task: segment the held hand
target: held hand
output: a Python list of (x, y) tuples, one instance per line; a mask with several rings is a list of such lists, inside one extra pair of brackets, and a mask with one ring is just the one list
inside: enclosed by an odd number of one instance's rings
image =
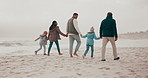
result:
[(79, 35), (82, 36), (82, 34)]
[(64, 35), (64, 37), (67, 37), (67, 35)]
[(68, 33), (67, 32), (66, 37), (68, 37)]
[(119, 38), (115, 38), (115, 41), (119, 40), (117, 39)]
[(102, 39), (102, 37), (99, 38)]
[(68, 34), (66, 34), (65, 37), (68, 37)]

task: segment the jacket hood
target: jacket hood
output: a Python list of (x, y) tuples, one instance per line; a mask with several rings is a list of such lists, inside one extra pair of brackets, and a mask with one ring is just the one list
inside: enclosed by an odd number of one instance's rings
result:
[(94, 28), (92, 26), (90, 29), (90, 32), (94, 32)]
[(47, 35), (43, 33), (44, 34), (39, 35), (42, 37)]
[(57, 26), (51, 30), (49, 28), (50, 32), (51, 32), (57, 29), (58, 28), (60, 27)]
[(107, 16), (106, 19), (110, 18), (111, 20), (112, 18), (112, 16)]
[(89, 34), (94, 33), (96, 32), (88, 32)]

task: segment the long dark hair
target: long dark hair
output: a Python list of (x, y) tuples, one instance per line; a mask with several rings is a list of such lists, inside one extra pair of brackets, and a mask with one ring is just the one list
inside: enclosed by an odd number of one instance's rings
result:
[(55, 21), (53, 21), (52, 24), (49, 29), (51, 30), (55, 28), (57, 26), (57, 22)]

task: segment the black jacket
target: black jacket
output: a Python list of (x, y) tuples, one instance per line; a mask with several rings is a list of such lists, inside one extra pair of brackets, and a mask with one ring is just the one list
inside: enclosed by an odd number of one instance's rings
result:
[(100, 31), (100, 37), (113, 37), (118, 38), (117, 30), (116, 25), (116, 21), (111, 17), (113, 16), (107, 16), (106, 19), (105, 19), (101, 22)]

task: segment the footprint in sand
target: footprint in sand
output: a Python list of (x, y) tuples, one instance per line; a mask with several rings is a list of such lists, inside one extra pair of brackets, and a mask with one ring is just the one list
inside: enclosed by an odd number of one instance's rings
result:
[(134, 78), (143, 78), (139, 75), (138, 75)]
[(62, 77), (58, 77), (61, 78), (71, 78), (67, 76), (60, 76)]
[(148, 78), (148, 75), (144, 77), (144, 78)]
[(110, 68), (104, 67), (100, 68), (97, 69), (99, 69), (110, 70)]
[(37, 75), (35, 74), (31, 74), (27, 75), (27, 77), (31, 77)]
[(121, 75), (123, 73), (119, 72), (116, 72), (116, 74)]
[(135, 71), (131, 69), (127, 69), (131, 72), (135, 72)]
[(127, 76), (121, 76), (118, 78), (130, 78)]
[(83, 75), (79, 73), (75, 73), (79, 76), (81, 76)]

